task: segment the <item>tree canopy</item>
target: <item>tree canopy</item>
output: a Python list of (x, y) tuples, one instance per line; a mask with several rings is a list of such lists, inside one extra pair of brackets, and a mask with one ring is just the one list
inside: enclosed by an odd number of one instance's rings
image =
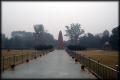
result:
[(84, 33), (84, 32), (83, 28), (82, 30), (79, 23), (74, 24), (73, 22), (70, 26), (65, 26), (67, 30), (66, 31), (65, 37), (66, 36), (68, 36), (72, 43), (73, 44), (77, 44), (79, 36)]
[[(92, 49), (90, 48), (95, 49), (104, 49), (104, 45), (105, 47), (106, 43), (110, 43), (108, 44), (113, 48), (111, 49), (118, 50), (118, 42), (119, 38), (118, 33), (119, 35), (118, 31), (119, 27), (113, 28), (112, 33), (111, 35), (110, 35), (108, 30), (104, 30), (102, 33), (98, 33), (94, 35), (91, 33), (85, 33), (83, 29), (80, 28), (80, 24), (71, 24), (70, 28), (69, 26), (66, 26), (67, 30), (66, 31), (66, 36), (67, 36), (71, 39), (66, 42), (68, 48), (68, 45), (70, 49), (74, 49), (70, 47), (73, 47), (74, 44), (74, 47), (76, 47), (77, 50), (78, 49), (81, 47), (84, 47), (88, 49)], [(79, 36), (82, 34), (84, 33), (84, 34), (83, 36)], [(78, 48), (77, 48), (78, 46), (80, 47)], [(70, 43), (74, 43), (72, 44)]]
[[(2, 36), (2, 48), (5, 49), (33, 49), (37, 46), (39, 45), (40, 47), (40, 45), (45, 46), (43, 45), (47, 46), (45, 47), (52, 46), (54, 47), (55, 45), (55, 41), (53, 35), (52, 35), (49, 33), (45, 32), (43, 24), (42, 26), (39, 26), (42, 28), (38, 28), (38, 33), (37, 34), (34, 32), (19, 31), (14, 31), (11, 33), (12, 37), (10, 39), (6, 38), (6, 37), (3, 33)], [(36, 37), (40, 38), (37, 40)], [(37, 45), (36, 43), (37, 41)]]

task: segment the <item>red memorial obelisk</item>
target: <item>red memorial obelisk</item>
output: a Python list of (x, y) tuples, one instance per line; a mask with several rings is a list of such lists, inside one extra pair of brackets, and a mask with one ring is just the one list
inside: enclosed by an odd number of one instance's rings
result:
[(64, 45), (63, 38), (61, 30), (59, 33), (58, 40), (58, 49), (63, 49), (64, 47)]

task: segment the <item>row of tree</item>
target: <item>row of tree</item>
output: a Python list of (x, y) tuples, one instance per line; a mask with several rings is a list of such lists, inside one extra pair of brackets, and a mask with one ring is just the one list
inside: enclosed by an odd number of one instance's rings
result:
[[(64, 41), (65, 46), (69, 46), (69, 48), (78, 49), (95, 48), (102, 49), (104, 45), (109, 43), (109, 44), (112, 48), (113, 49), (118, 50), (119, 46), (118, 47), (119, 34), (118, 36), (119, 32), (118, 34), (119, 27), (113, 28), (112, 33), (110, 36), (108, 29), (107, 31), (106, 29), (103, 33), (94, 35), (90, 33), (85, 33), (85, 32), (82, 28), (81, 30), (81, 25), (77, 23), (78, 24), (71, 24), (70, 26), (66, 26), (66, 35), (64, 35), (69, 37), (69, 40), (68, 41)], [(52, 46), (57, 48), (58, 44), (58, 41), (54, 39), (53, 34), (52, 36), (49, 32), (48, 34), (44, 29), (44, 26), (42, 25), (35, 25), (34, 30), (35, 28), (35, 32), (18, 31), (13, 31), (11, 34), (12, 37), (11, 38), (7, 38), (4, 33), (3, 35), (2, 33), (2, 48), (5, 49), (32, 49), (37, 47), (35, 46), (39, 47), (36, 49), (42, 49), (42, 47), (47, 47), (45, 48)]]
[(86, 47), (79, 45), (68, 45), (67, 48), (71, 50), (86, 50)]
[(34, 47), (36, 48), (34, 49), (39, 50), (44, 50), (53, 49), (53, 46), (51, 45), (39, 45)]
[(76, 49), (78, 45), (80, 45), (82, 49), (82, 46), (88, 48), (94, 48), (103, 49), (104, 44), (105, 45), (108, 45), (112, 47), (112, 49), (118, 50), (119, 46), (118, 45), (119, 35), (118, 37), (119, 32), (118, 34), (119, 27), (113, 28), (112, 33), (110, 36), (108, 29), (107, 31), (106, 29), (103, 33), (94, 35), (90, 33), (84, 33), (86, 32), (82, 29), (81, 28), (80, 24), (76, 23), (78, 24), (71, 24), (70, 26), (66, 26), (66, 35), (64, 35), (69, 37), (69, 42), (68, 40), (66, 44), (69, 45), (74, 45), (74, 48), (76, 44)]
[(13, 31), (11, 34), (12, 37), (11, 38), (7, 38), (4, 33), (3, 35), (2, 33), (2, 48), (5, 49), (31, 49), (36, 48), (37, 45), (38, 47), (38, 44), (40, 48), (42, 49), (40, 46), (41, 44), (45, 49), (45, 47), (48, 48), (53, 48), (51, 46), (55, 47), (53, 46), (55, 46), (55, 41), (53, 36), (49, 33), (48, 33), (45, 31), (43, 26), (40, 26), (38, 30), (39, 32), (40, 33), (35, 32), (31, 32), (19, 31)]

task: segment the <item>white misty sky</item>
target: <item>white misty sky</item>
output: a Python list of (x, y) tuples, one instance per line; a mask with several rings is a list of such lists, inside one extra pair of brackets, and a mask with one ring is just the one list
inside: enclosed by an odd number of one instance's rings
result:
[(113, 1), (105, 2), (97, 2), (99, 1), (93, 2), (94, 1), (88, 2), (79, 1), (75, 2), (52, 2), (29, 2), (21, 2), (15, 1), (17, 2), (10, 1), (12, 2), (6, 1), (2, 1), (2, 33), (4, 33), (7, 37), (11, 37), (11, 32), (14, 31), (21, 31), (34, 32), (34, 30), (33, 25), (38, 24), (43, 24), (45, 29), (46, 30), (53, 35), (56, 40), (57, 40), (59, 31), (62, 30), (63, 36), (64, 40), (67, 40), (67, 37), (64, 36), (65, 34), (65, 27), (66, 25), (70, 25), (72, 23), (80, 23), (82, 28), (83, 29), (84, 29), (86, 33), (89, 32), (93, 34), (100, 33), (104, 31), (106, 29), (110, 31), (110, 33), (113, 28), (118, 26), (118, 1), (111, 2)]

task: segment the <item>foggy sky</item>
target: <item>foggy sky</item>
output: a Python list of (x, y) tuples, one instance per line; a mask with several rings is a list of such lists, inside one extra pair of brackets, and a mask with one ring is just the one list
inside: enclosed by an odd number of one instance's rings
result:
[[(84, 29), (86, 33), (89, 32), (93, 34), (100, 33), (101, 33), (106, 29), (110, 31), (115, 27), (119, 26), (118, 25), (118, 2), (116, 1), (112, 2), (92, 2), (94, 1), (88, 2), (81, 2), (83, 1), (75, 2), (36, 2), (14, 2), (2, 1), (2, 33), (6, 33), (4, 34), (8, 37), (10, 37), (12, 31), (21, 31), (34, 32), (34, 30), (33, 25), (38, 24), (43, 24), (45, 29), (48, 32), (52, 34), (55, 38), (56, 39), (58, 38), (58, 34), (61, 29), (63, 33), (63, 35), (65, 35), (65, 26), (69, 25), (72, 23), (80, 23), (82, 28), (83, 29)], [(64, 40), (66, 40), (68, 39), (64, 36)]]

